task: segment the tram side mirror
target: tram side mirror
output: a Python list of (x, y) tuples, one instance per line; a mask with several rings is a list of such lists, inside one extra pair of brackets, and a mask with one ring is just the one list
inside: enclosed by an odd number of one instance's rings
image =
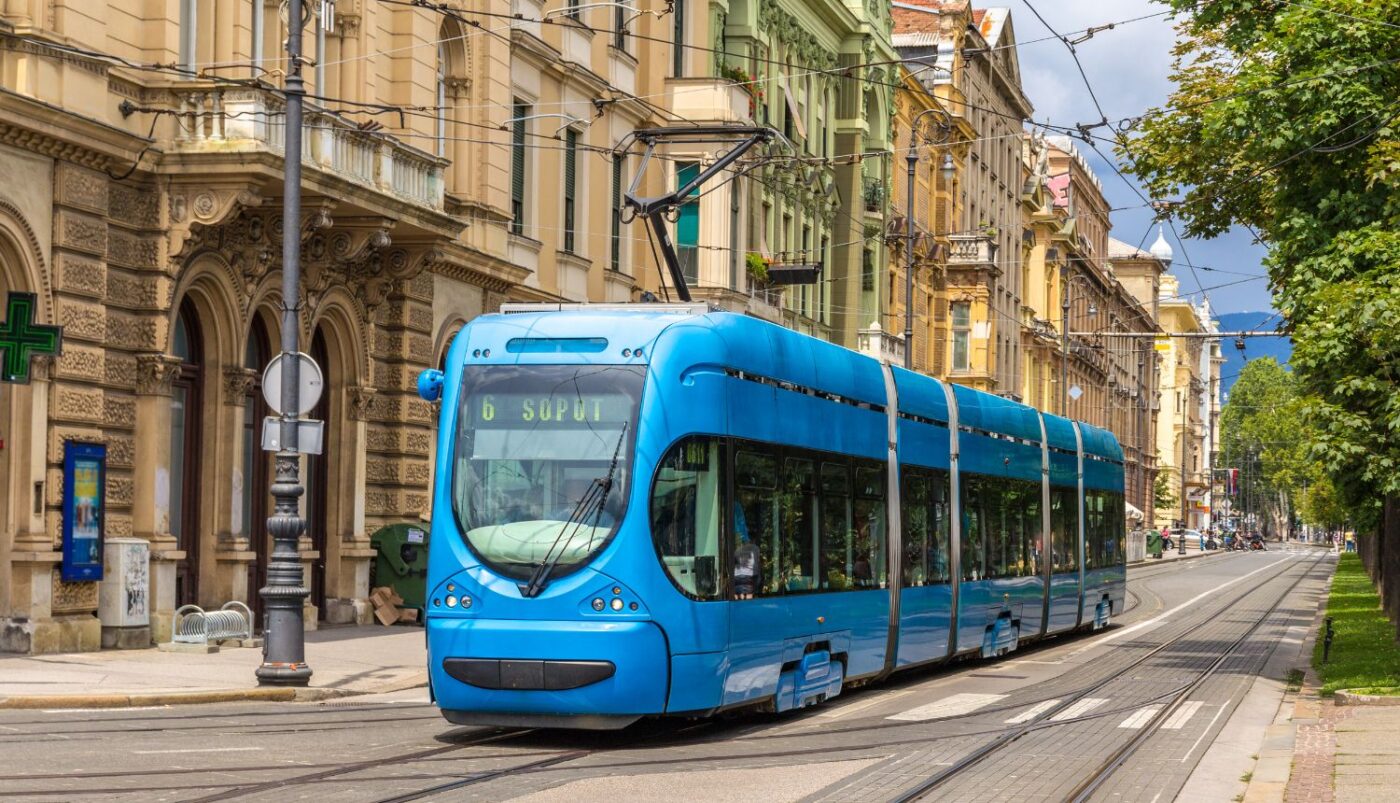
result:
[(437, 369), (428, 369), (421, 372), (417, 381), (417, 391), (421, 398), (429, 402), (435, 402), (441, 399), (444, 382), (444, 373)]

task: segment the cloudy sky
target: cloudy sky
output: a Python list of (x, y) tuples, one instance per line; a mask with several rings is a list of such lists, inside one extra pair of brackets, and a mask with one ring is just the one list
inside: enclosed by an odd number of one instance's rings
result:
[[(1175, 34), (1170, 16), (1158, 16), (1103, 31), (1075, 46), (1081, 63), (1105, 114), (1113, 121), (1165, 104), (1172, 86), (1168, 77)], [(1216, 313), (1264, 310), (1271, 308), (1268, 288), (1264, 273), (1260, 261), (1265, 251), (1242, 228), (1211, 241), (1189, 239), (1180, 244), (1168, 226), (1165, 234), (1175, 253), (1173, 271), (1181, 281), (1182, 291), (1195, 293), (1204, 287)], [(1034, 120), (1059, 125), (1098, 121), (1099, 115), (1066, 46), (1053, 38), (1023, 0), (992, 0), (985, 5), (1009, 7), (1018, 47), (1023, 86), (1034, 108)], [(1071, 40), (1079, 37), (1086, 28), (1167, 11), (1164, 5), (1146, 0), (1030, 0), (1051, 27)], [(1142, 200), (1100, 156), (1081, 143), (1080, 148), (1099, 177), (1111, 207), (1140, 207)], [(1150, 209), (1136, 208), (1113, 212), (1113, 236), (1136, 246), (1148, 232), (1152, 216)], [(1156, 239), (1155, 227), (1146, 238), (1145, 249)], [(1098, 148), (1112, 159), (1113, 153), (1104, 142)], [(1194, 274), (1187, 264), (1186, 256), (1197, 268)]]

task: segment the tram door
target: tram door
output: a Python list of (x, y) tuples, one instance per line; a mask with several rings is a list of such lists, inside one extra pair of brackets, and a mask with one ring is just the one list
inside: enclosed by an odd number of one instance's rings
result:
[(745, 444), (732, 448), (733, 481), (729, 563), (732, 568), (732, 602), (730, 608), (730, 672), (725, 694), (725, 703), (751, 698), (777, 679), (785, 639), (793, 635), (789, 599), (783, 592), (797, 592), (816, 579), (810, 575), (815, 562), (815, 517), (814, 468), (810, 460), (784, 456), (759, 444)]

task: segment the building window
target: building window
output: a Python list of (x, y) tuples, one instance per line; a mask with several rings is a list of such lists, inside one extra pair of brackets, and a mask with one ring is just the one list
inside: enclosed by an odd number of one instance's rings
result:
[(861, 286), (862, 291), (870, 292), (875, 289), (874, 255), (872, 250), (867, 248), (863, 250), (862, 261)]
[(580, 19), (580, 4), (579, 0), (566, 0), (566, 15), (570, 18), (576, 20)]
[(684, 77), (684, 54), (686, 5), (684, 0), (675, 0), (672, 11), (673, 21), (673, 46), (672, 50), (673, 60), (673, 77)]
[(563, 250), (571, 253), (575, 252), (576, 238), (576, 196), (577, 132), (569, 129), (565, 134), (563, 185), (564, 204), (563, 225)]
[(517, 102), (513, 107), (511, 186), (511, 209), (513, 217), (510, 230), (517, 235), (523, 235), (525, 224), (526, 182), (526, 118), (530, 113), (530, 106)]
[(180, 306), (173, 328), (171, 354), (181, 361), (172, 386), (170, 425), (169, 499), (169, 527), (178, 549), (186, 553), (185, 559), (176, 563), (175, 596), (177, 605), (197, 603), (198, 595), (200, 537), (199, 533), (201, 492), (199, 475), (202, 439), (201, 419), (203, 380), (203, 345), (197, 311), (187, 298)]
[(615, 271), (621, 271), (622, 238), (621, 233), (621, 220), (623, 201), (624, 162), (622, 156), (615, 156), (612, 166), (611, 188), (610, 233), (611, 246), (610, 261), (610, 268)]
[[(676, 225), (676, 245), (684, 276), (689, 283), (698, 282), (699, 204), (698, 200), (699, 190), (698, 186), (687, 195), (688, 199), (681, 207)], [(677, 163), (676, 177), (677, 189), (685, 186), (696, 178), (699, 172), (699, 164), (693, 162)], [(679, 13), (679, 2), (675, 13)]]
[(965, 371), (970, 369), (970, 302), (954, 302), (950, 306), (953, 352), (953, 370)]
[(619, 50), (626, 51), (628, 34), (627, 27), (628, 19), (632, 11), (629, 0), (623, 0), (615, 6), (614, 20), (615, 24), (614, 39), (614, 47)]

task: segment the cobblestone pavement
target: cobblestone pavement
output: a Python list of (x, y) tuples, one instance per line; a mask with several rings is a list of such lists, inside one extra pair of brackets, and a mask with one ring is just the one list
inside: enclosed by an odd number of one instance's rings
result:
[[(318, 704), (269, 703), (103, 711), (0, 711), (0, 748), (8, 756), (0, 770), (0, 795), (19, 800), (263, 801), (333, 797), (338, 801), (522, 799), (534, 803), (571, 799), (712, 801), (893, 800), (1005, 734), (1030, 727), (1019, 739), (930, 792), (929, 799), (988, 800), (1059, 799), (1147, 723), (1164, 693), (1195, 678), (1227, 645), (1260, 620), (1289, 581), (1305, 572), (1324, 576), (1332, 564), (1300, 556), (1253, 553), (1130, 570), (1130, 610), (1107, 632), (1051, 640), (998, 661), (976, 661), (902, 674), (889, 682), (851, 691), (830, 704), (789, 715), (753, 715), (702, 721), (647, 721), (617, 734), (452, 728), (424, 701), (421, 690)], [(1185, 703), (1099, 793), (1103, 799), (1170, 799), (1212, 739), (1290, 614), (1277, 610), (1209, 682), (1192, 691)]]

